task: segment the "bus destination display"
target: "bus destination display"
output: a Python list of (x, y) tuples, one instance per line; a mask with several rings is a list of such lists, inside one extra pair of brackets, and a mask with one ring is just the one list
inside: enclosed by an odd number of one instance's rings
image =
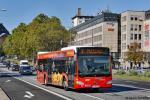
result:
[(78, 55), (109, 55), (109, 49), (107, 48), (96, 47), (94, 48), (79, 48), (78, 51)]

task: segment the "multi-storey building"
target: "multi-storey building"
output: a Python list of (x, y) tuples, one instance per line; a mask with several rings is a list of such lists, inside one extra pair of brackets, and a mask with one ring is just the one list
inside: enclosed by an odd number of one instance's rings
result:
[(143, 42), (143, 49), (145, 52), (145, 57), (144, 62), (145, 64), (143, 65), (148, 66), (150, 65), (150, 10), (149, 10), (145, 12), (145, 18), (144, 25), (144, 29)]
[(127, 67), (133, 66), (133, 62), (131, 61), (127, 61), (125, 60), (126, 56), (126, 52), (127, 52), (129, 47), (133, 45), (134, 41), (135, 42), (139, 44), (141, 49), (145, 52), (144, 62), (140, 63), (139, 62), (139, 66), (145, 66), (145, 67), (150, 65), (150, 18), (150, 10), (146, 11), (138, 11), (128, 10), (121, 13), (121, 16), (120, 14), (112, 13), (108, 11), (103, 12), (100, 14), (96, 16), (81, 16), (80, 8), (79, 10), (78, 8), (78, 12), (77, 16), (73, 17), (72, 19), (74, 26), (72, 29), (74, 29), (76, 32), (76, 36), (74, 41), (74, 45), (81, 45), (92, 46), (109, 47), (114, 58), (116, 59), (120, 58), (119, 61), (120, 62), (122, 67), (125, 66), (129, 66)]
[(143, 11), (133, 11), (130, 10), (126, 11), (122, 13), (121, 14), (121, 54), (122, 62), (122, 66), (131, 66), (132, 64), (132, 62), (123, 60), (125, 59), (125, 54), (128, 50), (129, 46), (133, 46), (131, 45), (135, 42), (139, 44), (141, 49), (142, 47), (143, 49), (143, 25), (145, 18), (145, 12)]
[[(107, 12), (103, 12), (99, 15), (95, 16), (96, 17), (89, 19), (91, 20), (86, 20), (86, 21), (77, 25), (74, 25), (73, 29), (77, 32), (74, 43), (74, 45), (81, 45), (92, 46), (109, 47), (113, 57), (116, 59), (119, 57), (120, 49), (120, 35), (121, 37), (120, 28), (120, 15), (115, 13), (113, 13), (106, 11)], [(77, 17), (73, 17), (72, 21), (75, 23), (79, 22), (75, 19)], [(79, 17), (78, 15), (78, 20), (80, 20)], [(82, 18), (83, 20), (83, 17)]]

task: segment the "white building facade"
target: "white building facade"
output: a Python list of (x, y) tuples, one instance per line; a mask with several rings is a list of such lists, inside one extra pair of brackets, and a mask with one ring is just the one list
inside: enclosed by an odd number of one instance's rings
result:
[(143, 49), (145, 53), (145, 55), (144, 59), (145, 57), (144, 62), (144, 66), (146, 67), (150, 67), (150, 10), (149, 10), (145, 12), (145, 18), (144, 25), (144, 29), (143, 42)]
[(134, 41), (135, 42), (139, 44), (141, 49), (143, 50), (143, 35), (144, 31), (143, 29), (145, 28), (143, 28), (145, 17), (145, 12), (143, 11), (133, 11), (129, 10), (127, 11), (126, 11), (122, 13), (121, 14), (121, 60), (122, 58), (121, 62), (121, 66), (133, 66), (133, 62), (129, 61), (125, 61), (126, 56), (126, 52), (127, 52), (129, 47), (133, 45)]

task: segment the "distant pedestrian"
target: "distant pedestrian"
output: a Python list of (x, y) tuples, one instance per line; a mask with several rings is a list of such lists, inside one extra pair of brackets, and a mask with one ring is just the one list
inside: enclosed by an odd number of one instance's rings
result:
[(10, 65), (10, 60), (7, 65), (9, 71)]

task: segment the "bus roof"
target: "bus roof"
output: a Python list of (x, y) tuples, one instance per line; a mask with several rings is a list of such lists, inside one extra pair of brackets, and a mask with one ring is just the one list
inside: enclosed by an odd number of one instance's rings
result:
[[(68, 46), (70, 47), (65, 47), (63, 48), (59, 51), (45, 52), (38, 52), (37, 57), (37, 59), (52, 58), (57, 58), (66, 57), (70, 57), (74, 56), (75, 53), (77, 53), (77, 50), (78, 48), (83, 49), (81, 48), (85, 49), (90, 48), (88, 49), (94, 48), (94, 49), (91, 50), (95, 50), (95, 48), (106, 48), (107, 47), (103, 47), (89, 46)], [(94, 51), (97, 52), (99, 51)], [(105, 52), (104, 50), (103, 52)]]
[(37, 59), (51, 58), (55, 58), (68, 57), (74, 56), (74, 51), (72, 50), (66, 50), (62, 51), (59, 51), (47, 52), (39, 54), (37, 54)]
[(77, 48), (86, 47), (96, 47), (94, 46), (68, 46), (70, 47), (65, 47), (61, 49), (61, 51), (70, 50), (74, 50), (76, 54), (77, 51)]
[(49, 52), (39, 52), (36, 54), (44, 54)]

